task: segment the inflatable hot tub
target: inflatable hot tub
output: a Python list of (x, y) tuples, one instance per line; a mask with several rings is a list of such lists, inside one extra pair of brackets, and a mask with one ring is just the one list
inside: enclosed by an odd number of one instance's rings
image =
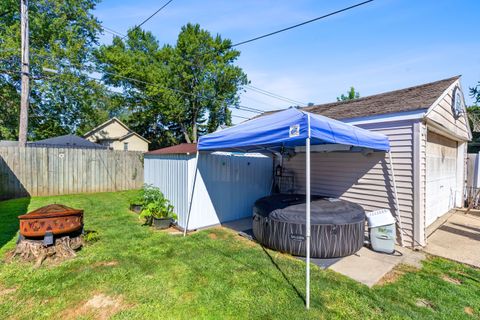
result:
[[(356, 252), (364, 245), (365, 212), (360, 205), (340, 199), (317, 196), (311, 196), (311, 257), (322, 258), (331, 258), (347, 256)], [(306, 256), (305, 236), (306, 232), (305, 202), (305, 195), (293, 194), (278, 194), (259, 199), (255, 203), (253, 211), (253, 233), (258, 242), (272, 249), (298, 256)]]

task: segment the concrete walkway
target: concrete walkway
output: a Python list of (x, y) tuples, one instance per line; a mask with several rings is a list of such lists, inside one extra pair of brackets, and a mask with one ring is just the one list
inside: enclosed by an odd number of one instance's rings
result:
[(458, 211), (449, 217), (447, 221), (428, 237), (427, 241), (427, 245), (424, 250), (427, 253), (474, 266), (480, 269), (480, 216), (471, 214), (465, 215), (462, 211)]
[(370, 287), (376, 284), (388, 273), (395, 267), (400, 264), (407, 264), (418, 268), (422, 268), (421, 261), (426, 258), (424, 253), (400, 247), (395, 248), (397, 251), (392, 255), (375, 252), (365, 247), (364, 247), (353, 255), (343, 258), (329, 267), (329, 269), (338, 272)]

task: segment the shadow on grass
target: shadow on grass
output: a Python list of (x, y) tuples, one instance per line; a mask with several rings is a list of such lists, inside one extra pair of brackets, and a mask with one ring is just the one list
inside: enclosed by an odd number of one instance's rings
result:
[(11, 241), (16, 235), (19, 227), (18, 216), (26, 213), (28, 209), (30, 202), (30, 196), (25, 198), (21, 198), (15, 199), (10, 200), (0, 201), (0, 249), (7, 243)]
[(296, 292), (297, 296), (305, 303), (306, 303), (304, 296), (301, 293), (296, 287), (289, 279), (286, 275), (281, 269), (278, 265), (273, 258), (265, 248), (264, 246), (261, 246), (263, 251), (267, 255), (271, 262), (274, 266), (280, 273), (284, 279), (292, 289)]
[[(276, 279), (271, 275), (267, 273), (260, 269), (257, 269), (241, 260), (233, 256), (227, 254), (221, 250), (212, 246), (205, 242), (205, 247), (207, 247), (211, 250), (243, 266), (256, 271), (274, 281), (282, 282), (280, 280)], [(298, 289), (282, 270), (279, 265), (275, 262), (274, 258), (270, 255), (264, 246), (260, 245), (262, 249), (266, 255), (269, 259), (271, 263), (280, 274), (285, 281), (292, 289), (300, 299), (305, 305), (305, 298)]]

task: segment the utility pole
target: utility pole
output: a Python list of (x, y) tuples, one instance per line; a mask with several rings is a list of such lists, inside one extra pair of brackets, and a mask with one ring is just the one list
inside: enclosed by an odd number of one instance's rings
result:
[(28, 127), (28, 119), (29, 97), (30, 92), (29, 83), (29, 36), (28, 13), (28, 0), (20, 0), (21, 12), (21, 82), (21, 101), (20, 110), (19, 133), (19, 146), (26, 147)]

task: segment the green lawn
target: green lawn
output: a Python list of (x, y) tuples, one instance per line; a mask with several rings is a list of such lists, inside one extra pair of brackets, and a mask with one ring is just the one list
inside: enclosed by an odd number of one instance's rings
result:
[[(219, 228), (199, 232), (186, 237), (174, 236), (142, 226), (135, 214), (128, 211), (128, 199), (134, 192), (117, 192), (96, 194), (20, 199), (0, 202), (0, 253), (2, 257), (15, 246), (17, 224), (16, 215), (50, 203), (61, 203), (85, 210), (85, 228), (99, 232), (100, 240), (83, 248), (75, 259), (56, 265), (47, 265), (35, 270), (27, 263), (0, 263), (0, 318), (26, 319), (105, 318), (113, 314), (114, 319), (303, 319), (341, 318), (356, 319), (379, 318), (398, 319), (402, 318), (475, 319), (480, 317), (480, 271), (463, 265), (436, 258), (428, 259), (420, 271), (406, 268), (398, 272), (405, 273), (394, 282), (370, 289), (338, 274), (312, 267), (312, 308), (308, 312), (304, 308), (304, 263), (288, 256), (271, 251), (239, 237), (232, 232)], [(92, 307), (92, 297), (100, 301), (100, 308)], [(419, 300), (427, 301), (427, 306), (417, 306)]]

